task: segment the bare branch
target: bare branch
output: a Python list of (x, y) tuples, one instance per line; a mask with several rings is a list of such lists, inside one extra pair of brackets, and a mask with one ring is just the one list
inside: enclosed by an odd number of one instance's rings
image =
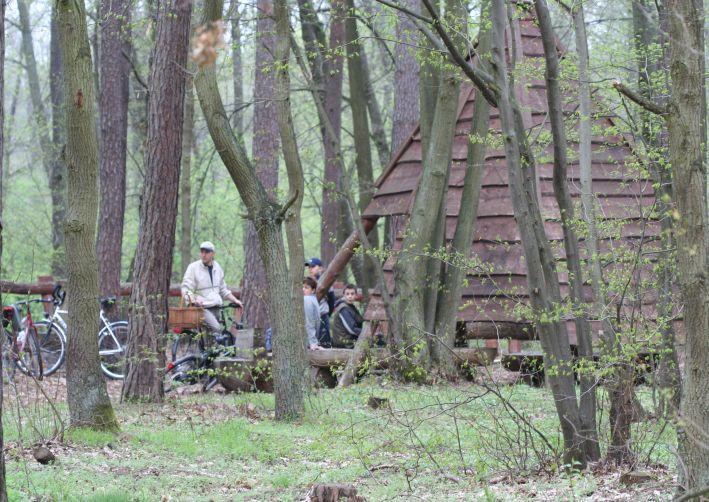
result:
[(131, 66), (134, 76), (136, 80), (143, 88), (147, 90), (148, 86), (144, 80), (140, 75), (136, 66), (134, 62), (128, 53), (123, 49), (122, 53), (124, 57), (129, 63)]
[(429, 0), (421, 0), (433, 18), (433, 22), (431, 23), (441, 38), (454, 62), (459, 66), (481, 92), (487, 101), (493, 106), (497, 107), (497, 99), (495, 89), (494, 79), (480, 68), (474, 68), (465, 57), (462, 56), (447, 32), (442, 25), (440, 17)]
[(657, 115), (663, 116), (668, 114), (667, 108), (659, 105), (647, 98), (642, 96), (624, 85), (620, 82), (617, 81), (613, 83), (613, 87), (621, 94), (648, 111)]

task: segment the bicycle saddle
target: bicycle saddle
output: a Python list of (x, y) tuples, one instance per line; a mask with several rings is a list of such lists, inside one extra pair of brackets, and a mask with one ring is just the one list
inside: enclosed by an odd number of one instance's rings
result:
[(116, 302), (116, 297), (104, 297), (106, 298), (101, 298), (100, 301), (101, 307), (105, 310), (110, 308), (114, 306)]

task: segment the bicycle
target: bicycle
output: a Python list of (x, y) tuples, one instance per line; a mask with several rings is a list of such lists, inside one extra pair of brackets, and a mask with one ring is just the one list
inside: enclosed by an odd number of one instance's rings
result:
[[(100, 316), (101, 327), (98, 334), (99, 353), (102, 372), (111, 379), (123, 379), (124, 360), (128, 334), (128, 321), (110, 321), (104, 312), (116, 304), (115, 296), (100, 299)], [(63, 317), (69, 312), (60, 308), (65, 300), (66, 292), (62, 290), (61, 285), (56, 285), (52, 294), (52, 300), (36, 300), (54, 303), (54, 310), (51, 316), (47, 316), (45, 320), (36, 323), (43, 333), (39, 336), (42, 354), (47, 368), (44, 375), (51, 375), (59, 369), (65, 360), (67, 324)]]
[[(17, 368), (27, 375), (42, 381), (44, 374), (43, 363), (36, 325), (33, 320), (31, 312), (31, 304), (41, 302), (42, 300), (19, 301), (12, 305), (3, 307), (2, 325), (5, 338), (9, 345), (3, 351), (3, 358), (7, 361), (13, 361), (13, 369)], [(27, 307), (27, 315), (22, 317), (21, 312), (23, 307)], [(13, 375), (8, 372), (9, 377)]]
[[(232, 317), (227, 321), (225, 310), (231, 308), (237, 308), (237, 304), (231, 303), (225, 306), (216, 307), (220, 310), (219, 321), (223, 329), (219, 335), (214, 336), (214, 344), (207, 346), (204, 331), (182, 330), (179, 334), (189, 334), (193, 340), (195, 337), (198, 341), (198, 351), (175, 359), (179, 338), (173, 343), (173, 360), (167, 364), (165, 371), (165, 393), (181, 385), (189, 385), (202, 382), (202, 391), (206, 392), (213, 388), (217, 381), (214, 362), (218, 357), (232, 355), (234, 351), (234, 337), (227, 327), (228, 321), (234, 321)], [(236, 322), (237, 329), (243, 328), (242, 322)]]

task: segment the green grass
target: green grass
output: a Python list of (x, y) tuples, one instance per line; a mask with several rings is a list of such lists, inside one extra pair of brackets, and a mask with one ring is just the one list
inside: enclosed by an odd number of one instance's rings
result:
[[(54, 465), (40, 466), (26, 449), (19, 448), (11, 430), (5, 437), (10, 446), (7, 468), (11, 499), (126, 501), (160, 500), (163, 496), (175, 500), (301, 500), (314, 482), (354, 483), (368, 500), (420, 498), (434, 500), (525, 500), (532, 486), (539, 493), (582, 496), (599, 490), (599, 481), (590, 474), (538, 474), (539, 463), (533, 458), (520, 462), (521, 454), (504, 441), (505, 430), (511, 438), (518, 431), (513, 420), (505, 415), (497, 399), (473, 385), (453, 387), (395, 387), (370, 383), (348, 389), (319, 391), (308, 398), (308, 415), (298, 423), (279, 423), (272, 420), (273, 397), (264, 395), (191, 395), (169, 400), (163, 405), (115, 405), (122, 429), (117, 436), (83, 429), (68, 431), (63, 445), (52, 445), (58, 460)], [(559, 440), (556, 416), (547, 390), (522, 386), (504, 388), (505, 395), (555, 444)], [(526, 483), (515, 488), (506, 483), (490, 484), (510, 467), (510, 462), (520, 463), (512, 478), (525, 477)], [(672, 431), (655, 446), (652, 461), (667, 457)], [(374, 411), (365, 405), (370, 395), (389, 398), (389, 406)], [(664, 491), (668, 494), (672, 486), (665, 482)]]

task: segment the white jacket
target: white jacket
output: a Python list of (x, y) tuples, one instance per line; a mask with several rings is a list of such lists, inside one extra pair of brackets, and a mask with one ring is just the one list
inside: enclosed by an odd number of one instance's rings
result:
[(225, 283), (223, 270), (217, 262), (213, 260), (212, 277), (210, 278), (208, 267), (203, 264), (201, 260), (197, 260), (189, 265), (186, 270), (183, 279), (181, 287), (181, 293), (186, 302), (190, 302), (201, 301), (204, 307), (211, 307), (222, 305), (222, 299), (225, 299), (231, 292)]

